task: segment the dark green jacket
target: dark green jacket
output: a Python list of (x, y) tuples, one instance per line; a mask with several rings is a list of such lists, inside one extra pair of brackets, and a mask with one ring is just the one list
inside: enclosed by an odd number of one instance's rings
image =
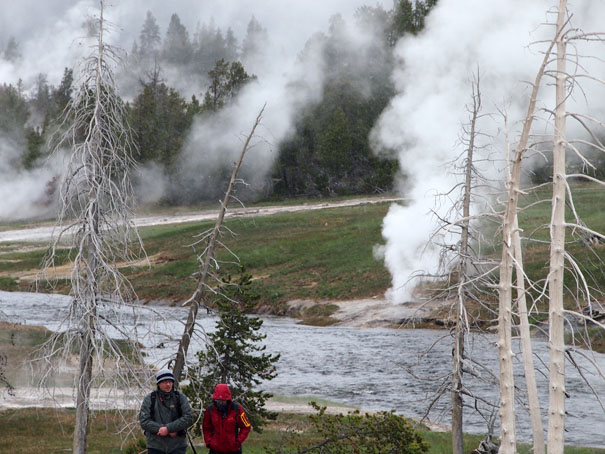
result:
[[(151, 409), (151, 393), (144, 398), (141, 408), (140, 415), (140, 424), (145, 433), (147, 441), (147, 447), (159, 450), (168, 453), (176, 449), (187, 445), (186, 436), (182, 434), (172, 437), (169, 436), (163, 437), (156, 435), (161, 426), (167, 426), (168, 432), (181, 432), (193, 424), (193, 413), (187, 398), (183, 393), (172, 391), (163, 403), (158, 395), (156, 395), (155, 402), (155, 408)], [(180, 400), (182, 414), (179, 419), (176, 402), (177, 395)]]

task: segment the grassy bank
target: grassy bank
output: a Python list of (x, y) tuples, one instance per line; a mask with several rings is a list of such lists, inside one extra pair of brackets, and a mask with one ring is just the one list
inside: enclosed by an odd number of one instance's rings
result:
[[(253, 276), (255, 289), (260, 296), (259, 304), (272, 307), (279, 314), (284, 302), (294, 299), (341, 300), (370, 297), (383, 294), (390, 285), (390, 276), (382, 261), (374, 258), (373, 247), (384, 242), (380, 230), (390, 203), (381, 203), (248, 218), (227, 219), (226, 225), (235, 235), (226, 234), (221, 239), (239, 258)], [(190, 297), (196, 284), (193, 274), (199, 269), (196, 258), (203, 245), (192, 246), (200, 234), (213, 226), (213, 221), (142, 228), (140, 232), (149, 258), (149, 265), (140, 262), (135, 268), (122, 268), (143, 300), (183, 301)], [(550, 218), (550, 204), (538, 201), (550, 201), (550, 189), (546, 187), (522, 197), (521, 203), (525, 208), (520, 215), (520, 225), (523, 230), (526, 273), (538, 285), (529, 293), (537, 298), (548, 271), (547, 266), (549, 253), (547, 224)], [(20, 244), (0, 244), (0, 288), (7, 290), (29, 290), (44, 253), (44, 244), (37, 248)], [(605, 247), (594, 239), (569, 231), (567, 249), (585, 273), (593, 289), (605, 288)], [(587, 226), (596, 231), (605, 232), (605, 191), (594, 185), (576, 184), (572, 186), (577, 211)], [(565, 277), (568, 288), (567, 301), (571, 307), (576, 288), (574, 273), (568, 272)], [(487, 236), (495, 241), (493, 246), (482, 245), (495, 258), (499, 257), (499, 231)], [(221, 269), (226, 273), (240, 273), (236, 268), (226, 265)], [(220, 260), (232, 260), (223, 249), (219, 254)], [(67, 291), (68, 283), (64, 279), (58, 290)], [(545, 313), (535, 314), (535, 320), (545, 319)], [(545, 311), (545, 303), (538, 302), (538, 309)], [(324, 319), (328, 314), (321, 313), (319, 318)], [(573, 216), (568, 209), (567, 219)], [(63, 253), (62, 262), (68, 262)], [(591, 240), (593, 248), (587, 248)]]
[[(71, 409), (11, 409), (0, 412), (0, 424), (3, 428), (3, 434), (0, 438), (0, 452), (28, 454), (63, 452), (71, 448), (75, 411)], [(137, 424), (133, 422), (131, 435), (126, 435), (124, 419), (134, 422), (136, 415), (132, 412), (105, 412), (95, 413), (91, 421), (90, 432), (88, 439), (88, 452), (92, 454), (116, 454), (142, 436)], [(291, 426), (304, 427), (306, 423), (306, 415), (281, 413), (276, 421), (272, 423), (260, 434), (252, 432), (245, 444), (245, 452), (249, 454), (263, 454), (266, 447), (275, 446), (282, 440), (285, 430)], [(420, 430), (424, 439), (430, 443), (430, 454), (448, 454), (452, 452), (450, 434)], [(565, 454), (605, 454), (605, 449), (573, 447), (569, 446), (565, 448)], [(481, 437), (474, 435), (465, 435), (465, 453), (469, 453), (478, 446)], [(196, 438), (194, 442), (198, 453), (206, 451), (201, 438)], [(518, 454), (530, 454), (530, 446), (520, 444)], [(32, 426), (37, 429), (32, 433)]]
[[(390, 277), (382, 262), (374, 258), (372, 252), (374, 245), (381, 243), (381, 224), (389, 205), (380, 204), (283, 214), (254, 218), (227, 219), (225, 226), (237, 235), (226, 235), (221, 239), (231, 250), (235, 251), (255, 280), (255, 290), (260, 294), (260, 304), (278, 306), (289, 299), (337, 299), (358, 298), (380, 295), (390, 286)], [(151, 300), (181, 301), (189, 298), (196, 286), (192, 276), (198, 269), (196, 256), (202, 246), (192, 247), (197, 235), (213, 226), (213, 222), (205, 222), (142, 228), (140, 232), (151, 264), (122, 269), (133, 284), (140, 298)], [(43, 257), (44, 249), (24, 251), (16, 244), (0, 245), (0, 287), (7, 290), (27, 290), (31, 288), (31, 280)], [(218, 255), (219, 259), (232, 260), (223, 249)], [(224, 266), (225, 271), (238, 272), (234, 267)]]

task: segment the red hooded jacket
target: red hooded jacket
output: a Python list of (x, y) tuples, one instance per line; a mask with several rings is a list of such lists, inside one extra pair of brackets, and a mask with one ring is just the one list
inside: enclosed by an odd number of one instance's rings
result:
[[(214, 404), (209, 406), (205, 411), (202, 426), (205, 444), (209, 448), (220, 453), (228, 453), (237, 452), (249, 434), (251, 427), (249, 422), (241, 405), (237, 405), (237, 415), (236, 413), (228, 385), (224, 384), (217, 384), (212, 398), (229, 401), (226, 413), (224, 417), (218, 408)], [(236, 438), (236, 425), (240, 429)]]

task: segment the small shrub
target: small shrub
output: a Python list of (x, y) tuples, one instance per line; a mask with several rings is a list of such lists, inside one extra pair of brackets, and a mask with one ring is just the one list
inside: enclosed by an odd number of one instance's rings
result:
[(419, 454), (428, 453), (429, 445), (404, 417), (397, 415), (392, 412), (381, 412), (374, 414), (361, 414), (357, 411), (346, 414), (330, 415), (325, 413), (327, 407), (320, 407), (314, 402), (310, 403), (317, 410), (317, 414), (309, 416), (311, 430), (305, 433), (303, 438), (300, 432), (292, 431), (289, 435), (287, 440), (282, 440), (279, 446), (275, 448), (267, 448), (266, 453), (271, 454), (310, 453), (335, 454), (379, 454), (383, 453), (396, 454)]
[(124, 451), (123, 449), (124, 454), (141, 454), (146, 452), (147, 448), (146, 444), (146, 440), (143, 438), (139, 438), (135, 441), (130, 441), (124, 449)]

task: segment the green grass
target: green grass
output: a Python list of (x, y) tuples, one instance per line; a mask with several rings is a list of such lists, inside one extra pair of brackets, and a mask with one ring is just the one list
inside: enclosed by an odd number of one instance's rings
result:
[[(341, 299), (371, 296), (384, 292), (390, 283), (390, 277), (382, 263), (373, 258), (372, 249), (374, 245), (381, 242), (380, 226), (388, 208), (388, 204), (380, 204), (288, 214), (282, 214), (251, 219), (228, 220), (226, 224), (237, 236), (223, 238), (228, 247), (236, 253), (255, 279), (257, 290), (261, 296), (261, 304), (273, 304), (296, 298), (315, 299)], [(159, 254), (166, 262), (141, 276), (148, 285), (158, 281), (162, 292), (168, 298), (181, 299), (192, 291), (194, 283), (189, 277), (198, 268), (192, 249), (183, 246), (191, 243), (194, 235), (211, 227), (212, 223), (143, 230), (142, 234), (149, 255)], [(217, 255), (220, 260), (231, 260), (226, 252), (222, 249)], [(139, 277), (132, 277), (137, 290), (143, 287), (137, 284)]]
[[(0, 452), (27, 454), (62, 452), (71, 449), (75, 414), (74, 409), (50, 409), (31, 408), (27, 409), (12, 409), (0, 411), (0, 425), (4, 428), (0, 439)], [(91, 427), (87, 442), (87, 452), (91, 454), (120, 454), (122, 445), (127, 446), (143, 436), (136, 422), (136, 413), (132, 411), (125, 411), (121, 414), (115, 411), (93, 413), (91, 420)], [(263, 454), (267, 447), (274, 446), (281, 441), (285, 430), (289, 427), (306, 427), (305, 415), (281, 413), (275, 422), (271, 423), (261, 434), (252, 432), (244, 445), (244, 451), (248, 454)], [(452, 454), (450, 434), (420, 430), (424, 439), (430, 443), (430, 454)], [(575, 447), (567, 446), (564, 452), (568, 454), (605, 454), (605, 449)], [(478, 446), (481, 436), (466, 434), (464, 440), (466, 454)], [(134, 429), (128, 438), (119, 434), (125, 427), (124, 419), (131, 422)], [(194, 442), (198, 453), (206, 451), (201, 438), (195, 438)], [(518, 445), (518, 454), (529, 454), (532, 450), (526, 445)]]
[[(524, 260), (526, 273), (534, 282), (542, 282), (548, 274), (549, 246), (549, 232), (548, 225), (550, 221), (551, 211), (550, 200), (552, 196), (550, 187), (544, 187), (525, 196), (520, 200), (520, 204), (526, 208), (519, 215), (520, 226), (523, 230), (522, 235), (527, 238), (524, 242)], [(595, 243), (591, 249), (582, 239), (583, 235), (579, 229), (574, 234), (571, 229), (567, 229), (566, 240), (566, 252), (570, 254), (578, 264), (585, 276), (589, 285), (596, 289), (605, 289), (605, 243)], [(587, 227), (598, 232), (605, 232), (605, 191), (597, 185), (582, 183), (572, 184), (572, 198), (578, 214)], [(564, 280), (566, 286), (569, 290), (566, 296), (568, 306), (572, 305), (574, 294), (578, 287), (578, 281), (571, 272), (566, 272)], [(571, 210), (566, 208), (566, 219), (569, 224), (575, 222)], [(530, 292), (535, 298), (539, 292), (535, 290)], [(598, 290), (595, 295), (602, 298)]]
[[(228, 219), (225, 225), (237, 235), (224, 234), (222, 240), (240, 259), (254, 278), (254, 289), (260, 296), (259, 305), (271, 306), (273, 313), (283, 313), (285, 302), (292, 299), (341, 300), (381, 295), (390, 285), (390, 276), (381, 260), (374, 259), (372, 252), (374, 245), (384, 243), (380, 230), (390, 203), (381, 203), (250, 218)], [(203, 245), (192, 247), (197, 235), (213, 226), (213, 222), (144, 227), (140, 232), (152, 265), (123, 269), (142, 300), (182, 301), (189, 299), (197, 283), (192, 276), (198, 269), (196, 257)], [(524, 238), (524, 257), (526, 272), (533, 281), (540, 282), (546, 278), (549, 253), (547, 224), (550, 218), (550, 188), (545, 187), (521, 197), (520, 204), (524, 209), (519, 216)], [(0, 245), (0, 288), (8, 290), (31, 290), (31, 283), (16, 279), (16, 272), (35, 269), (41, 262), (45, 249), (20, 252), (16, 245)], [(574, 184), (571, 189), (578, 212), (588, 227), (605, 233), (605, 191), (592, 184)], [(576, 259), (593, 287), (605, 289), (605, 246), (600, 244), (591, 250), (569, 232), (567, 249)], [(492, 256), (499, 259), (500, 233), (494, 230), (490, 235), (494, 239)], [(568, 295), (568, 306), (575, 286), (575, 276), (566, 272), (565, 283), (572, 290)], [(329, 323), (329, 314), (314, 316), (316, 324)], [(66, 292), (70, 283), (64, 280), (59, 283), (58, 290)], [(219, 260), (231, 260), (222, 248), (218, 253)], [(234, 267), (223, 266), (225, 272), (238, 273)], [(530, 290), (530, 297), (537, 297), (541, 289)], [(63, 251), (58, 263), (68, 260)], [(544, 303), (538, 303), (540, 310), (545, 310)], [(541, 318), (539, 313), (533, 317)]]
[[(381, 294), (390, 286), (390, 276), (382, 262), (374, 259), (372, 249), (374, 245), (383, 241), (380, 234), (382, 220), (387, 212), (389, 203), (274, 215), (255, 218), (227, 219), (226, 226), (237, 235), (224, 235), (222, 240), (239, 258), (253, 276), (255, 289), (260, 295), (260, 304), (277, 307), (289, 299), (331, 300), (367, 297)], [(195, 288), (196, 283), (192, 276), (198, 269), (196, 257), (202, 246), (192, 247), (196, 235), (212, 227), (213, 222), (144, 227), (140, 232), (148, 255), (152, 260), (152, 267), (142, 266), (122, 269), (131, 281), (140, 298), (148, 300), (182, 301), (190, 297)], [(0, 250), (0, 270), (17, 272), (36, 268), (41, 262), (45, 250), (17, 252)], [(14, 280), (8, 275), (5, 281), (0, 281), (0, 288), (15, 290)], [(223, 248), (216, 253), (220, 260), (232, 260)], [(19, 283), (21, 289), (27, 290), (31, 283)], [(62, 252), (60, 263), (66, 260), (66, 254)]]

